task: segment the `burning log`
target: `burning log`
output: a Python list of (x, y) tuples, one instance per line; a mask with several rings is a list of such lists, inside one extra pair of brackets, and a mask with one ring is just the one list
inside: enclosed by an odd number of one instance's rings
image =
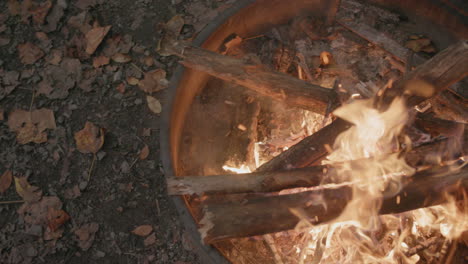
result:
[(188, 44), (184, 42), (177, 42), (174, 44), (165, 46), (166, 52), (184, 58), (180, 63), (187, 67), (197, 70), (205, 72), (220, 79), (236, 83), (252, 90), (260, 94), (285, 103), (290, 106), (302, 108), (317, 113), (322, 114), (326, 114), (327, 106), (331, 103), (335, 108), (339, 103), (335, 91), (317, 85), (311, 84), (284, 73), (277, 72), (261, 65), (232, 57), (226, 56)]
[[(468, 75), (468, 41), (463, 41), (449, 47), (445, 50), (440, 52), (431, 59), (424, 63), (395, 83), (392, 88), (386, 89), (377, 101), (379, 106), (386, 106), (396, 97), (411, 94), (407, 101), (408, 106), (414, 106), (446, 89), (450, 85), (462, 79)], [(314, 164), (322, 158), (326, 156), (327, 152), (326, 145), (331, 146), (334, 142), (337, 136), (351, 126), (351, 124), (341, 119), (337, 119), (330, 124), (319, 131), (313, 134), (258, 168), (258, 171), (271, 171), (275, 170), (302, 167)], [(428, 89), (427, 90), (419, 91), (420, 86)]]
[[(205, 215), (200, 223), (202, 227), (200, 231), (205, 242), (210, 243), (230, 238), (260, 235), (292, 229), (298, 224), (299, 218), (294, 215), (291, 210), (301, 211), (303, 215), (307, 216), (309, 222), (314, 225), (325, 223), (338, 217), (351, 199), (351, 190), (349, 186), (339, 188), (316, 190), (280, 196), (248, 198), (242, 202), (232, 203), (215, 203), (205, 206)], [(458, 171), (451, 171), (447, 168), (440, 168), (436, 170), (421, 171), (406, 180), (406, 184), (398, 194), (383, 198), (380, 214), (393, 214), (435, 205), (446, 202), (445, 192), (450, 191), (457, 187), (466, 189), (468, 185), (468, 166)]]
[(271, 192), (291, 188), (316, 186), (320, 184), (323, 177), (325, 166), (310, 167), (271, 172), (257, 172), (241, 174), (211, 175), (213, 176), (198, 176), (174, 177), (167, 182), (168, 188), (168, 194), (173, 195), (198, 194), (207, 194), (259, 192)]
[[(215, 194), (242, 193), (260, 193), (280, 191), (287, 189), (303, 187), (314, 187), (324, 182), (327, 178), (329, 166), (316, 166), (309, 167), (275, 171), (258, 171), (250, 173), (238, 174), (229, 174), (205, 176), (196, 176), (174, 177), (167, 180), (167, 190), (170, 195)], [(405, 153), (405, 160), (410, 166), (415, 168), (426, 163), (425, 159), (431, 156), (432, 153), (437, 152), (441, 149), (448, 143), (449, 139), (445, 139), (428, 144), (422, 145)], [(458, 153), (453, 153), (454, 155), (449, 157), (445, 157), (448, 161), (456, 159)], [(468, 140), (465, 140), (462, 149), (468, 149)], [(351, 162), (358, 164), (362, 162), (361, 160)]]

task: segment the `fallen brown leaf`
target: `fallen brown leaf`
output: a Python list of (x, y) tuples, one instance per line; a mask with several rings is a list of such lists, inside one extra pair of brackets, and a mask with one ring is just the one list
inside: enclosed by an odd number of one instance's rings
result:
[(150, 235), (146, 238), (145, 238), (144, 242), (144, 246), (147, 247), (152, 245), (155, 244), (156, 240), (156, 236), (155, 233), (153, 233)]
[(135, 85), (139, 85), (137, 84), (141, 81), (140, 80), (132, 76), (131, 76), (127, 78), (127, 83), (133, 86)]
[(109, 64), (110, 60), (108, 57), (102, 55), (94, 58), (93, 59), (93, 66), (94, 68), (98, 68), (105, 65)]
[(40, 187), (30, 185), (27, 180), (26, 177), (14, 177), (15, 181), (15, 185), (16, 191), (25, 201), (30, 203), (39, 201), (40, 200), (42, 196), (42, 191), (38, 188)]
[(93, 54), (102, 41), (109, 31), (111, 27), (112, 26), (106, 26), (104, 27), (97, 27), (92, 29), (88, 32), (87, 32), (85, 36), (86, 40), (86, 53), (91, 54), (89, 55)]
[(58, 197), (54, 196), (45, 196), (38, 202), (28, 202), (23, 204), (18, 210), (18, 214), (22, 219), (26, 223), (30, 225), (35, 225), (48, 226), (48, 216), (49, 208), (52, 208), (56, 210), (61, 210), (62, 206), (62, 203)]
[(102, 146), (104, 142), (104, 134), (105, 132), (103, 128), (99, 128), (92, 123), (87, 121), (83, 129), (75, 133), (74, 137), (76, 142), (77, 148), (81, 153), (97, 153)]
[(43, 80), (38, 84), (39, 88), (37, 92), (46, 96), (51, 99), (63, 99), (67, 97), (71, 88), (75, 87), (75, 85), (81, 81), (83, 74), (82, 67), (81, 63), (79, 59), (69, 58), (63, 58), (59, 66), (49, 65), (42, 69), (40, 73)]
[(45, 60), (50, 64), (55, 65), (59, 65), (62, 60), (63, 55), (61, 50), (55, 49), (54, 49), (46, 56)]
[(148, 236), (153, 230), (153, 227), (150, 225), (140, 225), (130, 232), (132, 233), (139, 236), (144, 237)]
[(46, 109), (38, 109), (31, 112), (23, 110), (16, 110), (10, 113), (8, 120), (8, 125), (11, 131), (17, 132), (17, 139), (18, 143), (22, 144), (26, 144), (30, 142), (38, 143), (42, 143), (47, 141), (47, 133), (44, 131), (47, 129), (55, 129), (56, 127), (54, 115), (52, 110)]
[(113, 55), (112, 58), (113, 61), (119, 63), (126, 63), (131, 61), (132, 59), (129, 55), (120, 53), (117, 53)]
[(51, 231), (54, 232), (66, 222), (70, 219), (70, 216), (63, 210), (57, 210), (53, 208), (48, 208), (47, 221), (48, 219), (48, 226)]
[(81, 192), (78, 185), (74, 185), (73, 187), (66, 189), (65, 188), (64, 194), (64, 198), (67, 199), (74, 199), (80, 196), (81, 194)]
[(21, 12), (21, 6), (18, 0), (8, 0), (8, 9), (11, 15), (19, 15)]
[(175, 36), (178, 36), (180, 33), (185, 22), (182, 16), (178, 14), (171, 18), (165, 25), (165, 29)]
[(49, 12), (49, 11), (52, 6), (52, 2), (49, 0), (46, 1), (41, 3), (31, 10), (30, 9), (30, 13), (32, 16), (33, 22), (39, 25), (40, 25), (44, 24), (45, 18)]
[(158, 69), (145, 73), (143, 81), (139, 81), (138, 85), (140, 89), (147, 93), (151, 93), (159, 91), (167, 87), (168, 82), (166, 78), (166, 71), (162, 69)]
[(126, 89), (125, 84), (126, 83), (120, 83), (116, 88), (119, 93), (124, 94)]
[(427, 38), (421, 38), (417, 39), (413, 39), (406, 42), (405, 46), (410, 49), (414, 51), (414, 52), (418, 52), (422, 51), (422, 49), (430, 45), (431, 45), (431, 40)]
[(144, 160), (148, 157), (150, 152), (149, 149), (148, 145), (145, 145), (140, 152), (139, 156), (140, 160)]
[(82, 226), (74, 232), (78, 239), (78, 244), (81, 249), (85, 251), (86, 251), (92, 246), (93, 240), (94, 242), (96, 232), (100, 229), (98, 224), (93, 222), (93, 223), (86, 224)]
[(45, 55), (45, 54), (40, 48), (29, 42), (27, 42), (23, 44), (19, 44), (17, 47), (19, 55), (20, 61), (24, 64), (28, 65), (34, 63)]
[(12, 182), (12, 174), (10, 170), (6, 170), (0, 177), (0, 194), (3, 194), (10, 186)]
[(147, 103), (149, 108), (153, 113), (157, 114), (161, 113), (162, 109), (162, 106), (159, 100), (151, 96), (147, 96), (146, 99), (147, 99)]

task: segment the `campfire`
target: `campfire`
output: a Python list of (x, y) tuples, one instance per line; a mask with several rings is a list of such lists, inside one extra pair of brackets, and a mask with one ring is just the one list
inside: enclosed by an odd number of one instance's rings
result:
[[(220, 164), (221, 166), (202, 166), (197, 175), (171, 177), (168, 181), (168, 192), (173, 195), (186, 195), (204, 242), (222, 247), (226, 241), (241, 238), (247, 238), (251, 241), (264, 241), (275, 263), (451, 263), (459, 241), (466, 239), (468, 227), (468, 168), (466, 164), (466, 118), (458, 109), (467, 106), (453, 85), (468, 76), (468, 41), (460, 41), (438, 52), (419, 36), (409, 36), (407, 48), (374, 28), (355, 20), (356, 8), (365, 8), (354, 1), (332, 1), (323, 20), (308, 16), (299, 16), (288, 24), (257, 36), (230, 36), (224, 42), (218, 54), (169, 35), (161, 44), (161, 53), (179, 56), (184, 67), (203, 72), (217, 78), (209, 83), (193, 108), (191, 128), (208, 139), (204, 144), (208, 152), (219, 154), (219, 160), (211, 161), (188, 155), (181, 162)], [(411, 40), (421, 43), (428, 56), (411, 52), (415, 44)], [(216, 126), (217, 118), (225, 119), (230, 129), (219, 137), (224, 128)], [(376, 9), (386, 19), (395, 19), (393, 13)], [(210, 135), (215, 143), (220, 138), (226, 138), (223, 146), (211, 145)], [(212, 117), (215, 132), (206, 132)], [(214, 115), (204, 116), (208, 111)]]

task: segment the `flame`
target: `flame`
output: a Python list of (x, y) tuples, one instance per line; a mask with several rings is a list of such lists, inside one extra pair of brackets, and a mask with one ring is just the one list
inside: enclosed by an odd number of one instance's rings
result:
[[(307, 255), (313, 256), (313, 263), (416, 263), (422, 258), (412, 248), (416, 241), (425, 241), (436, 231), (449, 241), (459, 237), (468, 227), (467, 204), (461, 211), (453, 197), (448, 197), (448, 204), (416, 210), (398, 215), (379, 215), (382, 198), (386, 195), (396, 195), (400, 190), (402, 177), (410, 177), (416, 171), (407, 164), (404, 159), (393, 153), (398, 149), (398, 138), (409, 119), (408, 112), (403, 99), (397, 97), (386, 111), (380, 112), (372, 107), (372, 100), (357, 100), (336, 110), (335, 115), (354, 124), (354, 126), (337, 137), (331, 153), (323, 163), (334, 167), (336, 172), (332, 176), (336, 182), (352, 182), (353, 197), (341, 215), (331, 223), (309, 228), (310, 242), (303, 251), (298, 263), (304, 263)], [(359, 164), (347, 162), (362, 159)], [(405, 226), (410, 222), (412, 226)]]

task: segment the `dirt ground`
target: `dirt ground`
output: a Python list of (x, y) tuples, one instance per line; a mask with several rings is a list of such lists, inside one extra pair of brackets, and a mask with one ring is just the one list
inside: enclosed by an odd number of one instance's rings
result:
[[(176, 64), (175, 58), (159, 56), (155, 49), (168, 20), (179, 14), (184, 21), (181, 31), (183, 38), (190, 38), (232, 1), (210, 0), (130, 0), (107, 1), (103, 0), (9, 0), (0, 2), (0, 263), (199, 263), (170, 199), (166, 194), (164, 174), (160, 161), (159, 137), (160, 123), (160, 103), (164, 104), (164, 89)], [(87, 121), (91, 122), (84, 131)]]

